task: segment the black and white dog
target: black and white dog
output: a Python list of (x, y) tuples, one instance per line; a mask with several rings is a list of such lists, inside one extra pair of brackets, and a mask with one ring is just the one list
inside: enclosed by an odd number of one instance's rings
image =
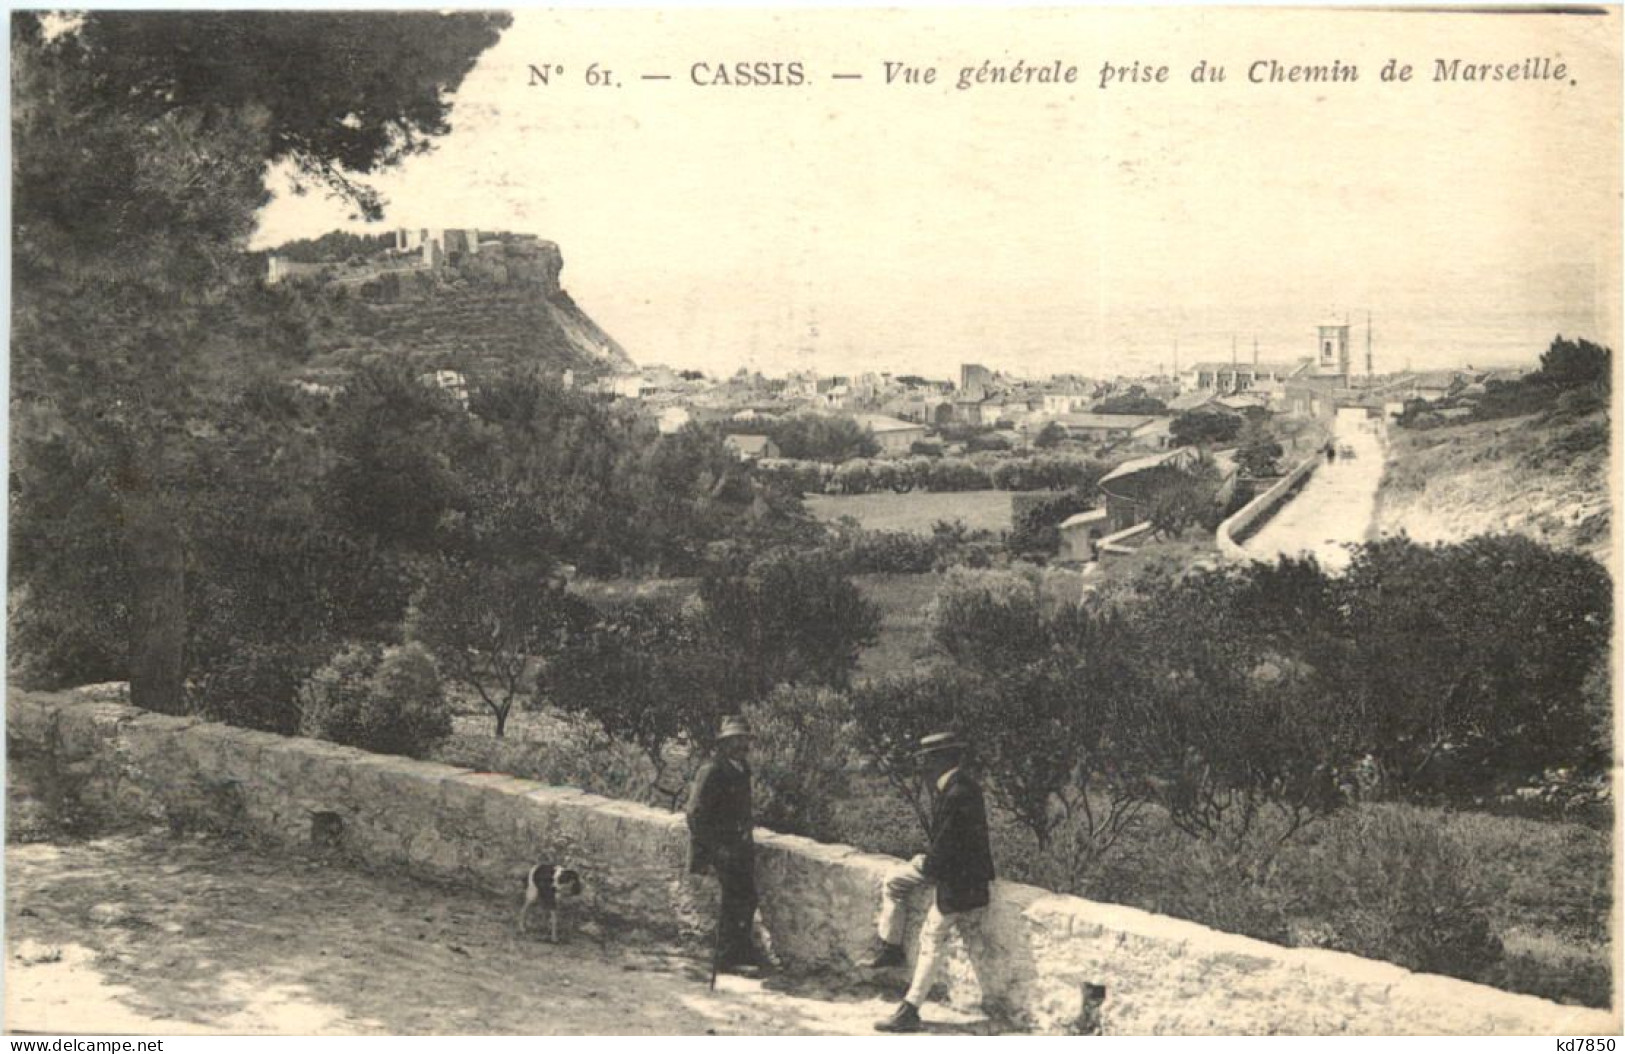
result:
[(538, 903), (548, 913), (550, 938), (552, 943), (558, 943), (558, 923), (560, 902), (566, 897), (579, 896), (583, 890), (579, 872), (569, 867), (540, 862), (527, 872), (524, 902), (519, 917), (518, 929), (521, 934), (526, 934), (529, 914)]

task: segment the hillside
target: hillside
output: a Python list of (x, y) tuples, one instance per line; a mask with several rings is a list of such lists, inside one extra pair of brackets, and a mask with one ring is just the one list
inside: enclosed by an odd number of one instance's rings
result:
[(1420, 541), (1455, 541), (1481, 533), (1515, 532), (1557, 547), (1583, 551), (1608, 564), (1610, 544), (1609, 423), (1606, 410), (1578, 416), (1537, 414), (1418, 431), (1392, 426), (1387, 464), (1379, 490), (1375, 527), (1383, 534), (1405, 533)]
[(561, 286), (562, 254), (556, 244), (527, 236), (470, 234), (477, 240), (477, 251), (435, 252), (389, 250), (370, 256), (314, 262), (279, 260), (271, 272), (309, 319), (316, 354), (308, 364), (313, 374), (345, 370), (378, 359), (402, 361), (418, 369), (469, 371), (515, 364), (534, 365), (556, 375), (568, 370), (579, 380), (635, 369), (628, 353), (581, 309)]

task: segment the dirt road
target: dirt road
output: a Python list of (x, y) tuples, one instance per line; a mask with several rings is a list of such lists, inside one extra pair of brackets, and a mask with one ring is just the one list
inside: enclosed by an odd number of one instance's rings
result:
[[(580, 932), (560, 946), (514, 936), (515, 901), (418, 883), (401, 875), (365, 874), (300, 856), (265, 856), (224, 842), (164, 832), (6, 846), (7, 954), (5, 972), (6, 1029), (29, 1032), (390, 1034), (863, 1034), (894, 1005), (875, 988), (836, 989), (831, 983), (796, 980), (749, 981), (725, 976), (713, 994), (700, 961), (628, 936), (613, 944)], [(934, 1005), (925, 1012), (933, 1032), (985, 1032), (986, 1024)]]
[(1249, 553), (1270, 561), (1280, 556), (1314, 555), (1322, 567), (1335, 571), (1346, 567), (1351, 556), (1347, 547), (1367, 541), (1375, 517), (1376, 495), (1383, 471), (1384, 449), (1377, 435), (1344, 418), (1338, 420), (1335, 442), (1352, 450), (1355, 457), (1339, 456), (1335, 461), (1321, 465), (1303, 486), (1244, 546)]

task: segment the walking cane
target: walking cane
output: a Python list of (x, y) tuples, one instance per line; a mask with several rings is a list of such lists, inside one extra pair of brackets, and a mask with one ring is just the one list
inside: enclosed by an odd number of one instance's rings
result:
[(719, 909), (714, 935), (709, 984), (709, 990), (715, 991), (719, 969), (722, 927), (723, 923), (722, 913)]

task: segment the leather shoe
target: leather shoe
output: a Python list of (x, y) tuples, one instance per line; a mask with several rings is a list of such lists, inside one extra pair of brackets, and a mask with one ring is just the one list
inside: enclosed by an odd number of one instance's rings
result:
[(918, 1009), (908, 1002), (904, 1000), (889, 1018), (878, 1021), (873, 1025), (876, 1031), (892, 1033), (911, 1033), (918, 1032), (923, 1028)]

